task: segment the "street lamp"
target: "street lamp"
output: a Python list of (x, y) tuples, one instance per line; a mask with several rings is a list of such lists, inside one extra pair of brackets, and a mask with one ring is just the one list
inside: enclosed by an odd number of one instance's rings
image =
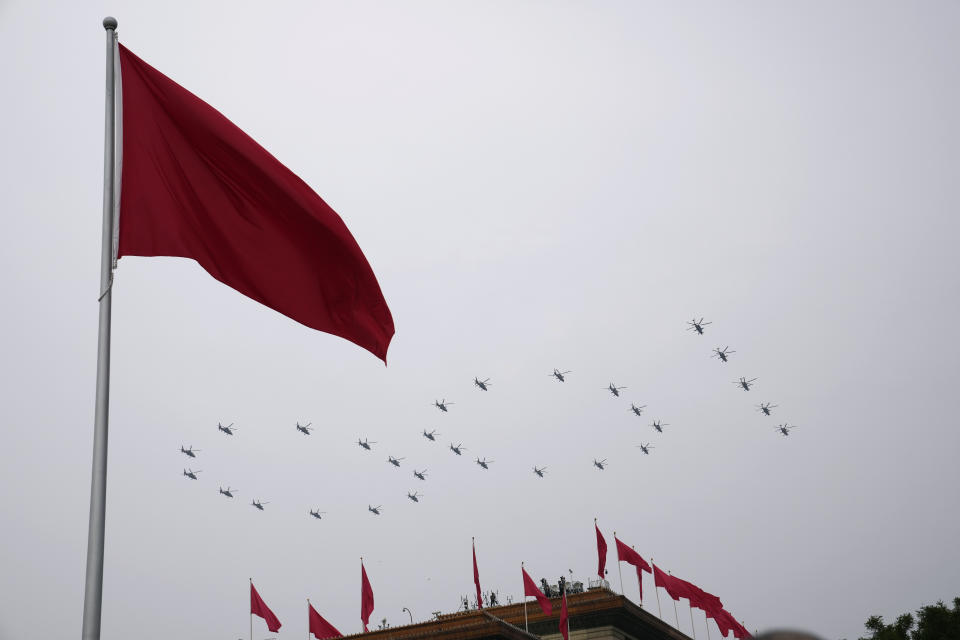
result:
[(408, 613), (410, 617), (410, 621), (412, 625), (413, 622), (412, 615), (412, 613), (407, 607), (403, 607), (403, 609), (402, 610)]

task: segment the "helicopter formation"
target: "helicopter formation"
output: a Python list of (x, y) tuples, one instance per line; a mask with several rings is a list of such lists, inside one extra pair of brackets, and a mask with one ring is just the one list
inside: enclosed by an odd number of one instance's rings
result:
[[(712, 350), (711, 357), (719, 359), (723, 363), (729, 363), (733, 354), (738, 353), (727, 345), (722, 348), (717, 347)], [(701, 318), (687, 322), (687, 331), (693, 331), (698, 335), (705, 335), (705, 328), (713, 323)], [(742, 376), (732, 384), (746, 392), (751, 391), (758, 379)], [(490, 378), (475, 376), (472, 383), (479, 391), (488, 392), (492, 384)], [(777, 405), (767, 401), (755, 405), (756, 410), (765, 417), (771, 416)], [(562, 383), (566, 382), (571, 371), (555, 368), (547, 375)], [(446, 415), (454, 403), (443, 398), (432, 402), (434, 407)], [(603, 389), (616, 398), (621, 398), (621, 392), (628, 388), (611, 382)], [(234, 436), (238, 429), (232, 422), (227, 425), (217, 422), (217, 429), (225, 435)], [(784, 423), (773, 427), (777, 434), (787, 437), (797, 425)], [(305, 436), (311, 436), (314, 429), (311, 422), (303, 424), (295, 422), (295, 430)], [(367, 451), (372, 451), (377, 442), (366, 438), (357, 438), (357, 446)], [(631, 402), (628, 411), (638, 417), (642, 417), (647, 405)], [(485, 471), (489, 471), (495, 460), (477, 456), (474, 462)], [(593, 458), (591, 466), (602, 472), (608, 468), (608, 458)], [(450, 442), (448, 449), (459, 458), (467, 449), (463, 444)], [(200, 449), (181, 445), (180, 452), (190, 458), (197, 459)], [(423, 429), (422, 436), (430, 442), (437, 442), (437, 437), (441, 435), (436, 429), (431, 430)], [(662, 434), (669, 423), (656, 419), (649, 424), (657, 433)], [(650, 455), (655, 446), (651, 443), (645, 442), (634, 446), (644, 455)], [(232, 499), (237, 490), (229, 486), (221, 487), (217, 489), (222, 496)], [(419, 472), (415, 467), (411, 473), (418, 481), (427, 482), (427, 468)], [(388, 455), (387, 462), (398, 469), (406, 458)], [(546, 475), (547, 467), (533, 465), (532, 473), (542, 480)], [(183, 475), (187, 478), (196, 481), (201, 470), (183, 469)], [(420, 503), (423, 494), (416, 491), (408, 491), (406, 495), (412, 502)], [(321, 521), (327, 512), (311, 508), (308, 512), (311, 517)], [(374, 506), (368, 503), (368, 512), (374, 515), (382, 515), (382, 505)], [(255, 499), (249, 504), (261, 512), (268, 503)]]
[[(718, 347), (713, 350), (712, 357), (716, 357), (726, 364), (729, 360), (729, 356), (735, 353), (728, 345), (721, 349)], [(694, 330), (700, 335), (704, 335), (704, 327), (712, 323), (706, 321), (701, 317), (699, 321), (695, 318), (688, 322), (688, 330)], [(747, 379), (744, 375), (732, 383), (748, 393), (753, 387), (758, 378)], [(772, 409), (778, 406), (769, 402), (763, 402), (755, 406), (758, 412), (762, 413), (765, 417), (772, 416)], [(775, 431), (784, 436), (788, 436), (790, 432), (796, 426), (785, 423), (774, 427)], [(659, 432), (660, 430), (655, 422), (654, 426)]]

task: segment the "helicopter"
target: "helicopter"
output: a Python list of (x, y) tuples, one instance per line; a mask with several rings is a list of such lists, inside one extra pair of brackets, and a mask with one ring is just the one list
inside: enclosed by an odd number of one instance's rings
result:
[(570, 371), (565, 371), (561, 372), (555, 368), (552, 374), (547, 374), (554, 377), (561, 382), (565, 382), (564, 376), (570, 373)]
[(723, 362), (727, 362), (729, 355), (737, 352), (729, 349), (729, 345), (724, 348), (725, 349), (715, 348), (713, 353), (715, 357), (717, 357)]
[(631, 403), (630, 411), (634, 413), (637, 416), (641, 416), (642, 414), (643, 409), (646, 408), (646, 405), (636, 406), (635, 404)]
[(362, 441), (358, 439), (358, 445), (363, 448), (367, 450), (372, 450), (372, 447), (369, 445), (376, 444), (376, 441), (369, 441), (366, 439), (362, 440)]
[(463, 447), (462, 448), (462, 444), (458, 444), (456, 447), (451, 443), (449, 448), (457, 455), (462, 455), (461, 451), (467, 449)]
[(535, 466), (534, 465), (533, 471), (535, 474), (541, 478), (543, 478), (547, 467), (539, 468)]
[(223, 426), (222, 424), (218, 422), (218, 429), (228, 435), (234, 435), (234, 431), (239, 430), (233, 426), (234, 422), (227, 426)]
[(250, 505), (253, 506), (262, 511), (264, 511), (264, 505), (269, 504), (269, 502), (262, 502), (262, 503), (257, 500), (253, 500)]
[(321, 512), (318, 510), (310, 510), (310, 515), (317, 519), (322, 519), (322, 515), (327, 513), (325, 512)]
[(183, 471), (183, 475), (191, 479), (196, 480), (197, 480), (196, 474), (202, 472), (200, 471), (195, 471), (191, 470), (185, 469)]
[(396, 458), (392, 456), (388, 456), (388, 462), (396, 467), (400, 467), (400, 461), (401, 461), (406, 458)]
[(757, 379), (757, 378), (746, 380), (745, 377), (742, 377), (737, 381), (732, 382), (742, 387), (745, 391), (749, 391), (752, 385)]
[(298, 421), (296, 424), (296, 429), (301, 432), (305, 435), (309, 435), (312, 430), (310, 427), (311, 423), (301, 426)]
[(669, 423), (663, 423), (659, 420), (655, 420), (651, 425), (657, 432), (662, 433), (663, 431), (662, 427), (669, 426)]
[(773, 428), (778, 431), (784, 436), (788, 436), (790, 431), (798, 427), (795, 425), (792, 426), (784, 423)]
[(703, 335), (704, 331), (703, 327), (713, 323), (704, 321), (702, 317), (698, 322), (695, 317), (694, 319), (686, 324), (690, 325), (687, 330), (695, 330), (698, 334)]
[(423, 469), (425, 470), (419, 472), (414, 469), (413, 474), (417, 478), (422, 481), (425, 481), (426, 477), (426, 473), (427, 469)]
[(382, 505), (375, 507), (368, 505), (368, 511), (376, 515), (381, 515), (380, 510), (382, 509)]
[(447, 402), (444, 398), (440, 401), (435, 401), (435, 406), (443, 412), (448, 412), (447, 406), (455, 403), (451, 402)]
[(597, 467), (600, 471), (605, 470), (605, 466), (607, 461), (604, 459), (598, 462), (595, 458), (593, 461), (593, 465)]
[(238, 490), (231, 488), (228, 486), (226, 490), (219, 486), (219, 493), (229, 498), (234, 498), (233, 493)]
[(419, 502), (419, 498), (423, 495), (415, 492), (413, 493), (408, 492), (407, 497), (414, 502)]
[(482, 461), (479, 457), (476, 459), (476, 463), (484, 469), (487, 470), (489, 469), (488, 464), (491, 464), (495, 461), (491, 460), (487, 460), (485, 457)]
[(607, 388), (615, 397), (619, 397), (619, 391), (628, 387), (623, 386), (618, 387), (613, 383), (611, 382)]
[(423, 434), (424, 437), (429, 440), (434, 441), (435, 441), (435, 436), (440, 434), (435, 430), (428, 432), (424, 429)]
[(192, 458), (196, 458), (195, 453), (202, 450), (194, 450), (191, 446), (185, 449), (181, 446), (181, 452), (188, 456)]
[(648, 443), (645, 444), (638, 445), (638, 446), (642, 451), (643, 453), (649, 455), (649, 449), (655, 448), (652, 444)]
[(758, 410), (767, 416), (771, 416), (771, 409), (776, 407), (779, 405), (773, 405), (769, 403), (762, 403), (756, 406)]
[(487, 391), (489, 386), (492, 384), (488, 378), (482, 381), (475, 377), (474, 384), (482, 390)]

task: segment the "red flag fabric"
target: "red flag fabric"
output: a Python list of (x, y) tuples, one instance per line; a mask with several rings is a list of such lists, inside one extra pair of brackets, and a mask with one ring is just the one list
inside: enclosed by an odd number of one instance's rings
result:
[(615, 543), (619, 562), (626, 562), (635, 566), (638, 579), (638, 584), (641, 603), (642, 601), (642, 571), (652, 572), (650, 565), (633, 549), (622, 542), (615, 536)]
[(668, 594), (675, 600), (682, 598), (688, 598), (690, 606), (702, 609), (709, 615), (723, 610), (723, 605), (719, 598), (701, 589), (692, 583), (674, 576), (664, 573), (654, 564), (654, 571), (655, 585), (664, 587)]
[(537, 586), (536, 584), (522, 567), (524, 590), (524, 596), (531, 596), (536, 598), (544, 614), (548, 615), (552, 615), (552, 606), (549, 600)]
[(327, 621), (308, 603), (308, 607), (309, 633), (314, 635), (317, 640), (342, 637), (342, 634), (331, 624)]
[(475, 544), (473, 544), (473, 574), (476, 591), (477, 603), (478, 609), (482, 609), (483, 607), (479, 577), (475, 548)]
[(595, 528), (597, 541), (598, 559), (598, 575), (601, 580), (605, 580), (605, 569), (607, 550), (607, 544), (595, 522)]
[(654, 563), (653, 571), (655, 582), (655, 586), (664, 588), (673, 600), (679, 600), (681, 597), (690, 599), (693, 595), (687, 587), (685, 581), (683, 581), (663, 572)]
[(569, 640), (568, 633), (568, 615), (566, 594), (565, 591), (562, 595), (562, 603), (559, 621), (559, 628), (564, 640)]
[(261, 598), (251, 581), (250, 586), (251, 614), (256, 615), (264, 619), (270, 632), (277, 632), (281, 627), (281, 623)]
[(689, 594), (690, 606), (699, 608), (708, 613), (712, 611), (718, 611), (723, 609), (723, 605), (719, 598), (703, 590), (697, 586), (687, 581), (677, 578), (673, 578), (677, 581), (683, 583)]
[(122, 84), (122, 166), (118, 256), (169, 256), (195, 259), (211, 276), (249, 297), (309, 327), (345, 338), (384, 359), (395, 328), (392, 317), (370, 265), (341, 218), (305, 183), (215, 109), (119, 45)]
[(726, 637), (730, 631), (733, 631), (734, 637), (742, 640), (753, 637), (748, 630), (741, 624), (727, 611), (721, 608), (720, 610), (709, 614), (715, 621), (722, 636)]
[(374, 595), (363, 564), (361, 562), (361, 617), (364, 632), (368, 631), (368, 624), (370, 615), (374, 609)]

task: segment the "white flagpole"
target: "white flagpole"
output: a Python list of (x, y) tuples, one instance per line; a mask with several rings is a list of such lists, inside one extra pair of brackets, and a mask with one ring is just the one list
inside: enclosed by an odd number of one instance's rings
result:
[[(654, 575), (655, 581), (655, 593), (657, 601), (658, 607), (658, 616), (662, 621), (662, 611), (660, 603), (658, 587), (656, 583), (656, 579)], [(654, 560), (651, 556), (650, 562), (651, 566), (654, 566)]]
[(307, 640), (310, 640), (310, 614), (309, 616), (310, 610), (310, 602), (309, 598), (307, 598), (308, 608), (308, 617), (307, 636)]
[[(617, 555), (618, 556), (617, 561), (619, 575), (621, 590), (621, 595), (624, 595), (623, 583), (622, 578), (622, 573), (621, 562), (619, 556), (619, 549)], [(617, 543), (616, 533), (614, 530), (613, 534), (615, 539), (615, 546)]]
[[(253, 640), (252, 623), (252, 607), (250, 607), (250, 618), (249, 616), (250, 624), (250, 640)], [(253, 589), (252, 584), (252, 578), (249, 579), (249, 581), (251, 590), (251, 594)]]
[[(640, 599), (639, 606), (643, 609), (642, 592), (642, 574), (643, 572), (639, 566), (635, 567), (638, 579), (638, 588), (640, 595)], [(631, 544), (631, 549), (635, 550), (635, 546)]]
[(116, 172), (115, 163), (115, 44), (117, 20), (107, 16), (102, 22), (106, 32), (106, 77), (103, 216), (98, 343), (92, 471), (82, 630), (82, 640), (99, 640), (101, 624), (104, 550), (108, 425), (112, 270), (113, 266), (113, 228)]
[[(524, 596), (524, 611), (525, 631), (529, 633), (528, 624), (527, 609), (527, 605), (526, 594)], [(524, 571), (524, 564), (525, 563), (521, 562), (522, 571)], [(525, 584), (524, 587), (525, 590)]]
[[(676, 602), (671, 593), (671, 597), (673, 600), (673, 604), (675, 611), (676, 628), (679, 630), (679, 622), (677, 606)], [(668, 571), (668, 575), (672, 576), (672, 572)]]
[(705, 619), (705, 625), (707, 633), (707, 636), (708, 640), (710, 640), (709, 625), (709, 620), (707, 616), (706, 611), (704, 611)]
[[(693, 635), (693, 639), (696, 640), (694, 621), (692, 614), (692, 603), (689, 607), (689, 611), (691, 622), (691, 626)], [(688, 599), (688, 604), (689, 604), (689, 600)]]

